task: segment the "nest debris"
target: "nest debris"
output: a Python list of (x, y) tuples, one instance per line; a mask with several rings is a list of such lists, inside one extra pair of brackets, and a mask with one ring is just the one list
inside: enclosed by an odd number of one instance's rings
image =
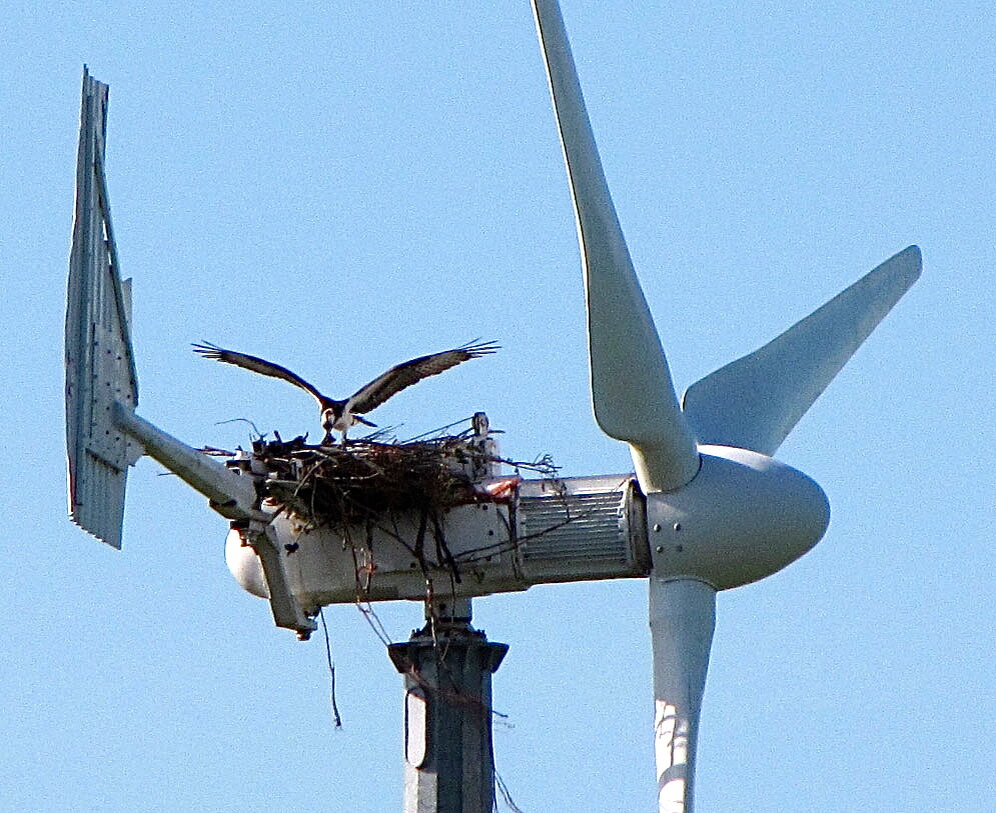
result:
[(427, 511), (438, 514), (448, 508), (483, 501), (493, 502), (500, 498), (480, 485), (501, 461), (491, 455), (488, 445), (475, 436), (456, 435), (408, 442), (351, 441), (346, 445), (309, 445), (302, 436), (292, 440), (254, 441), (253, 456), (257, 466), (262, 465), (265, 475), (262, 485), (264, 499), (308, 528), (328, 526), (340, 527), (358, 524), (396, 512)]

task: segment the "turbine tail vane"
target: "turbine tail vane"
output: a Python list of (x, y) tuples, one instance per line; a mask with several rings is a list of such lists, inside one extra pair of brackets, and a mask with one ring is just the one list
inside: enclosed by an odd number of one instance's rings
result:
[(141, 454), (140, 448), (112, 421), (115, 401), (134, 408), (139, 396), (130, 336), (130, 280), (120, 278), (103, 167), (108, 86), (92, 78), (85, 69), (83, 81), (75, 211), (68, 286), (65, 343), (66, 379), (66, 421), (69, 485), (69, 509), (72, 520), (108, 544), (120, 549), (127, 470)]
[(781, 443), (853, 354), (921, 274), (921, 256), (918, 247), (912, 245), (885, 262), (760, 349), (713, 372), (688, 388), (683, 400), (685, 414), (701, 442), (746, 448), (772, 456)]
[(533, 5), (574, 203), (585, 281), (592, 397), (595, 418), (605, 433), (631, 445), (640, 483), (646, 492), (675, 490), (686, 483), (697, 473), (699, 463), (693, 436), (681, 413), (660, 339), (638, 281), (608, 189), (588, 117), (559, 6), (551, 0), (534, 0)]

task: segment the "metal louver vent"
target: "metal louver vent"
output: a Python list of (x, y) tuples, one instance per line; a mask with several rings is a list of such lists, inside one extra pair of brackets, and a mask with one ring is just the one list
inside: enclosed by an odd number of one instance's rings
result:
[(589, 578), (602, 576), (641, 575), (645, 573), (645, 558), (639, 551), (645, 544), (635, 532), (642, 512), (634, 510), (634, 502), (640, 500), (630, 476), (571, 478), (562, 482), (566, 490), (559, 494), (547, 485), (521, 489), (517, 510), (519, 564), (524, 575), (530, 580), (565, 581), (577, 578), (573, 570), (583, 571)]

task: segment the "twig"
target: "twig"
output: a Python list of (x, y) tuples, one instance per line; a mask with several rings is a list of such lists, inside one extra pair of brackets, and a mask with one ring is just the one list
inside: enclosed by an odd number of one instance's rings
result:
[(319, 607), (319, 615), (323, 629), (330, 680), (330, 699), (331, 711), (336, 730), (343, 727), (341, 716), (337, 707), (336, 694), (336, 685), (335, 668), (332, 657), (329, 632), (324, 616), (323, 609)]

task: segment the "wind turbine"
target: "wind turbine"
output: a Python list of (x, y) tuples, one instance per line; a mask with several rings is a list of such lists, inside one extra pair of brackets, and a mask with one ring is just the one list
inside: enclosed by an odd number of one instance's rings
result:
[(824, 492), (804, 475), (771, 459), (783, 440), (868, 335), (919, 276), (922, 260), (917, 246), (905, 249), (760, 349), (717, 370), (690, 387), (679, 405), (659, 337), (639, 285), (603, 172), (557, 0), (532, 0), (575, 210), (585, 284), (592, 403), (597, 424), (609, 436), (629, 444), (639, 484), (645, 496), (650, 549), (649, 612), (654, 664), (655, 734), (659, 811), (691, 813), (700, 709), (715, 621), (715, 593), (764, 578), (820, 540), (830, 518)]
[[(415, 558), (396, 539), (418, 534), (418, 517), (399, 517), (390, 535), (374, 528), (347, 545), (337, 529), (326, 527), (300, 532), (292, 519), (265, 504), (266, 477), (252, 454), (223, 464), (185, 444), (136, 414), (138, 388), (130, 336), (131, 287), (120, 276), (104, 170), (107, 87), (84, 73), (76, 203), (66, 319), (67, 435), (71, 515), (81, 526), (114, 547), (120, 547), (127, 469), (145, 452), (207, 497), (212, 508), (231, 522), (225, 558), (242, 587), (269, 600), (275, 622), (307, 639), (320, 606), (357, 601), (357, 561), (370, 571), (362, 600), (426, 600), (426, 572), (450, 575), (455, 561), (469, 577), (451, 585), (446, 603), (553, 582), (647, 576), (654, 667), (655, 747), (660, 811), (691, 811), (698, 722), (715, 620), (716, 592), (761, 580), (797, 559), (821, 539), (830, 517), (826, 497), (814, 481), (772, 457), (786, 436), (877, 324), (920, 275), (920, 251), (908, 247), (763, 347), (692, 384), (679, 405), (661, 343), (632, 265), (599, 159), (557, 1), (532, 0), (573, 196), (584, 272), (593, 406), (596, 420), (606, 435), (630, 444), (636, 474), (565, 478), (557, 484), (522, 480), (500, 501), (456, 507), (445, 516), (449, 559)], [(478, 747), (484, 785), (490, 773), (490, 739)], [(480, 674), (498, 667), (496, 650), (476, 668)], [(405, 741), (424, 758), (425, 743), (409, 731)], [(428, 731), (425, 714), (414, 704), (422, 733)], [(481, 420), (479, 442), (490, 443), (486, 422)]]

